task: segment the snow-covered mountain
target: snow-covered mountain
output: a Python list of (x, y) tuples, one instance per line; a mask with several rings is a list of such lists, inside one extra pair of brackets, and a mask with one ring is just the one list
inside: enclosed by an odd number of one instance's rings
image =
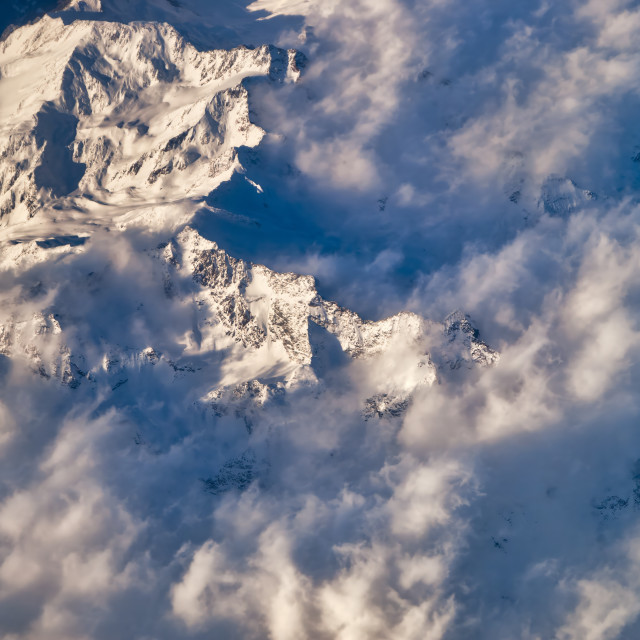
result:
[(50, 208), (76, 210), (75, 219), (102, 218), (113, 224), (116, 208), (106, 209), (110, 204), (129, 208), (205, 195), (238, 169), (237, 147), (257, 145), (264, 133), (250, 122), (247, 94), (242, 81), (251, 77), (265, 77), (275, 81), (295, 80), (299, 75), (299, 55), (264, 45), (252, 50), (242, 47), (232, 51), (198, 51), (168, 25), (144, 23), (130, 25), (78, 20), (66, 25), (62, 18), (45, 18), (10, 34), (2, 44), (2, 75), (6, 93), (2, 103), (1, 223), (11, 227), (37, 215), (50, 219)]
[[(265, 45), (252, 49), (198, 51), (166, 23), (124, 23), (48, 17), (10, 33), (0, 47), (0, 68), (7, 98), (2, 101), (0, 188), (2, 193), (3, 261), (5, 273), (23, 273), (31, 267), (76, 258), (92, 248), (96, 230), (120, 233), (131, 226), (157, 232), (158, 248), (146, 250), (142, 259), (157, 263), (157, 294), (193, 307), (194, 325), (186, 346), (173, 343), (170, 357), (155, 343), (138, 344), (127, 334), (127, 357), (118, 345), (103, 343), (93, 357), (65, 342), (67, 331), (77, 332), (61, 301), (42, 295), (44, 306), (22, 318), (5, 305), (1, 352), (8, 356), (18, 353), (31, 358), (33, 370), (76, 387), (83, 378), (99, 384), (101, 373), (111, 374), (115, 360), (121, 364), (119, 377), (134, 375), (126, 369), (159, 363), (171, 366), (188, 355), (218, 361), (220, 352), (233, 346), (227, 358), (241, 374), (209, 379), (209, 385), (235, 386), (262, 380), (287, 385), (318, 383), (315, 361), (333, 340), (345, 356), (381, 362), (401, 345), (410, 344), (415, 360), (375, 392), (408, 398), (417, 385), (432, 385), (439, 376), (429, 354), (431, 348), (452, 352), (452, 369), (462, 362), (492, 364), (498, 355), (482, 343), (463, 315), (447, 319), (440, 330), (443, 344), (428, 345), (427, 334), (435, 335), (433, 324), (410, 312), (373, 322), (318, 296), (313, 277), (279, 272), (237, 259), (187, 225), (204, 198), (234, 174), (246, 172), (238, 158), (238, 148), (258, 146), (265, 132), (251, 121), (246, 79), (259, 78), (276, 83), (298, 81), (305, 59), (300, 53)], [(89, 332), (82, 338), (85, 345), (96, 339)]]

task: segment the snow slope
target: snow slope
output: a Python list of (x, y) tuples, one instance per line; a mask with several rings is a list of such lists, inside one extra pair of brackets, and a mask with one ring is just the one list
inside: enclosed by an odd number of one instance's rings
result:
[(259, 76), (278, 82), (297, 78), (296, 54), (265, 46), (255, 49), (199, 52), (169, 26), (153, 24), (124, 24), (79, 20), (67, 25), (61, 18), (47, 18), (12, 33), (1, 45), (0, 64), (4, 89), (0, 109), (3, 145), (0, 154), (0, 225), (15, 226), (37, 216), (50, 219), (53, 206), (73, 214), (56, 213), (56, 220), (95, 224), (104, 218), (111, 225), (120, 205), (132, 208), (204, 196), (238, 169), (237, 147), (258, 145), (264, 132), (251, 123), (244, 79)]

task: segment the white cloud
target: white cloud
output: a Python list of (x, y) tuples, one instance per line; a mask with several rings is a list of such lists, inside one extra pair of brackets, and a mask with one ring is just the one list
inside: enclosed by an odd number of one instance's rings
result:
[[(350, 3), (313, 1), (294, 3), (266, 0), (259, 0), (248, 7), (251, 11), (266, 11), (274, 15), (303, 14), (308, 27), (313, 28), (313, 40), (310, 46), (311, 60), (304, 82), (309, 92), (317, 97), (313, 102), (308, 102), (296, 113), (282, 113), (281, 127), (295, 139), (297, 164), (305, 173), (340, 188), (362, 190), (374, 188), (381, 179), (377, 160), (371, 146), (375, 138), (394, 115), (402, 99), (402, 86), (414, 76), (425, 56), (425, 48), (414, 23), (414, 14), (398, 0), (359, 0)], [(289, 46), (302, 44), (290, 38)]]

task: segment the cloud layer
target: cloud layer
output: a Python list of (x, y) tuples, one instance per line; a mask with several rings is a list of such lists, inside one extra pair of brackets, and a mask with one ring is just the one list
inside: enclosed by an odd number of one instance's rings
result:
[[(30, 339), (22, 354), (0, 350), (0, 628), (6, 639), (207, 638), (215, 637), (329, 640), (502, 638), (612, 640), (638, 637), (640, 609), (640, 438), (638, 431), (640, 216), (634, 119), (638, 104), (640, 54), (634, 28), (640, 14), (631, 2), (546, 3), (368, 0), (345, 2), (258, 0), (243, 14), (251, 34), (278, 32), (276, 45), (302, 48), (309, 60), (302, 83), (283, 86), (249, 84), (253, 114), (269, 135), (255, 154), (243, 151), (244, 172), (209, 196), (209, 204), (243, 216), (243, 225), (197, 221), (193, 224), (228, 250), (275, 268), (315, 274), (320, 292), (375, 319), (405, 307), (437, 322), (458, 307), (471, 314), (483, 338), (502, 354), (495, 367), (439, 366), (438, 383), (416, 391), (405, 412), (366, 416), (362, 406), (375, 388), (415, 366), (415, 353), (398, 343), (394, 352), (366, 362), (335, 359), (320, 383), (295, 385), (285, 393), (223, 411), (199, 402), (202, 388), (214, 388), (232, 367), (237, 348), (216, 335), (215, 357), (199, 359), (191, 343), (202, 301), (179, 277), (170, 296), (160, 255), (170, 231), (97, 232), (82, 245), (32, 251), (46, 260), (14, 261), (23, 249), (5, 245), (0, 283), (0, 325)], [(442, 334), (426, 327), (420, 356), (436, 358)], [(34, 372), (33, 349), (59, 369)], [(98, 372), (93, 380), (74, 372), (67, 354), (83, 353), (75, 369)], [(81, 384), (63, 386), (65, 361)]]

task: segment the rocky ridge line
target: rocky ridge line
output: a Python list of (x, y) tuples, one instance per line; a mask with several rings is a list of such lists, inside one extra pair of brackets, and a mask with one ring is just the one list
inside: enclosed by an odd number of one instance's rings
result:
[(205, 195), (238, 168), (237, 147), (257, 145), (265, 133), (250, 121), (247, 91), (242, 81), (252, 76), (279, 82), (298, 80), (305, 59), (298, 53), (266, 45), (253, 49), (241, 47), (231, 50), (198, 51), (167, 24), (143, 23), (125, 24), (79, 20), (67, 25), (60, 18), (45, 17), (37, 23), (14, 31), (0, 46), (0, 75), (16, 91), (3, 102), (0, 136), (0, 225), (24, 222), (59, 199), (71, 198), (64, 208), (84, 208), (96, 202), (104, 204), (155, 200), (164, 201)]

